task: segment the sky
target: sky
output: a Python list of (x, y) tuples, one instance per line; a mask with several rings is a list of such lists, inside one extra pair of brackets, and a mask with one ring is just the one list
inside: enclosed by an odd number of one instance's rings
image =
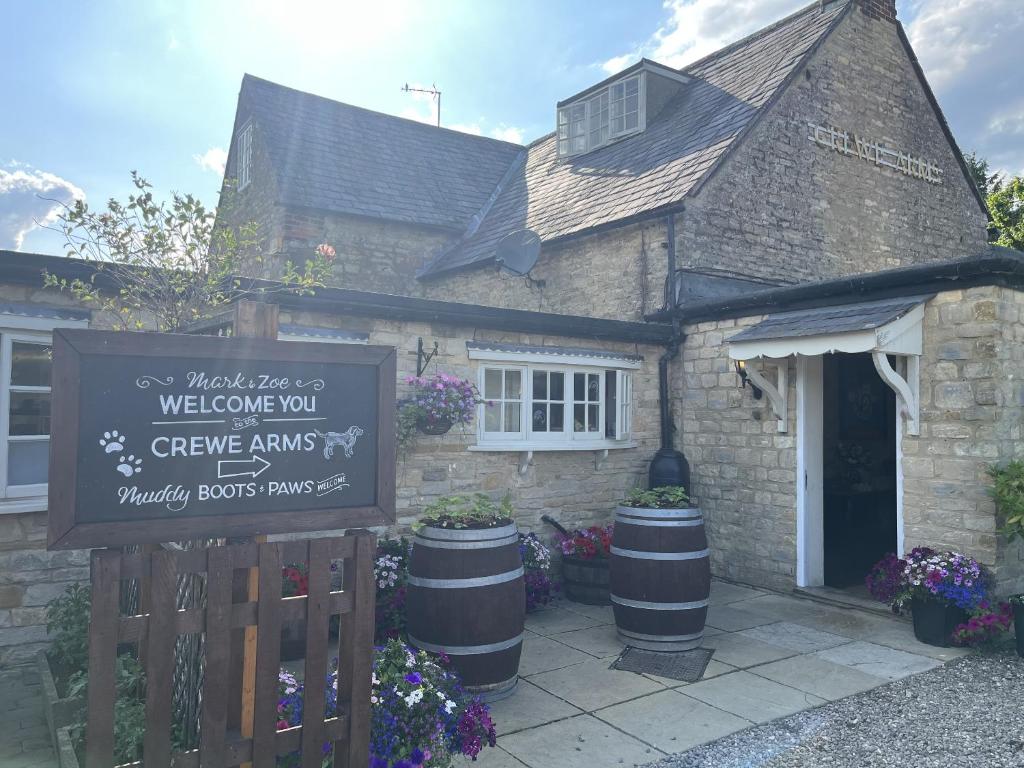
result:
[[(642, 55), (678, 68), (807, 4), (807, 0), (327, 0), (111, 0), (27, 2), (0, 1), (0, 248), (63, 254), (63, 237), (52, 229), (63, 204), (81, 196), (93, 207), (130, 193), (130, 172), (137, 169), (162, 194), (190, 191), (212, 207), (216, 202), (241, 78), (246, 72), (306, 91), (386, 113), (434, 122), (434, 99), (402, 92), (403, 84), (441, 90), (441, 122), (447, 127), (519, 142), (530, 141), (553, 130), (555, 103), (629, 65)], [(996, 169), (1024, 175), (1024, 0), (897, 0), (898, 12), (962, 150), (979, 152)]]

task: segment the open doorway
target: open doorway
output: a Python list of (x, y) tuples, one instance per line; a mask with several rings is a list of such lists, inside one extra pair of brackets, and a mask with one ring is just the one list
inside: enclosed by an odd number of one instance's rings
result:
[(896, 405), (894, 392), (881, 378), (875, 369), (870, 353), (822, 355), (822, 494), (824, 582), (826, 586), (843, 589), (863, 588), (864, 578), (869, 568), (885, 554), (897, 550), (897, 466)]

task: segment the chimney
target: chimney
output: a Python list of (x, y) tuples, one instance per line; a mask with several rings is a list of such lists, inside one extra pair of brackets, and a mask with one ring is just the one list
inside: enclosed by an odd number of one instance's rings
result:
[(896, 7), (895, 0), (855, 0), (856, 5), (858, 5), (862, 13), (871, 18), (876, 19), (883, 19), (895, 23), (896, 21)]

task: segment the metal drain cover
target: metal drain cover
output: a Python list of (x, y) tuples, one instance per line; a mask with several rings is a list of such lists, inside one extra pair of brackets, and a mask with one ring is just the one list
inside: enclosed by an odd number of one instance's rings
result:
[(655, 675), (685, 682), (696, 682), (701, 679), (715, 650), (703, 648), (680, 652), (658, 652), (632, 647), (628, 647), (611, 666), (612, 669)]

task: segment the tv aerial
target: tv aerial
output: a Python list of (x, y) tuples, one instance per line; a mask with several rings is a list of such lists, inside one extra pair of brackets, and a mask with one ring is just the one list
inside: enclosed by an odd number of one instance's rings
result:
[(436, 85), (433, 85), (428, 89), (416, 87), (410, 87), (407, 82), (400, 90), (407, 93), (419, 93), (428, 94), (432, 96), (437, 105), (437, 127), (441, 128), (441, 91), (436, 88)]
[(539, 257), (541, 246), (541, 239), (533, 230), (523, 229), (511, 233), (503, 237), (497, 245), (495, 260), (499, 267), (513, 274), (529, 278), (529, 273), (535, 265)]

